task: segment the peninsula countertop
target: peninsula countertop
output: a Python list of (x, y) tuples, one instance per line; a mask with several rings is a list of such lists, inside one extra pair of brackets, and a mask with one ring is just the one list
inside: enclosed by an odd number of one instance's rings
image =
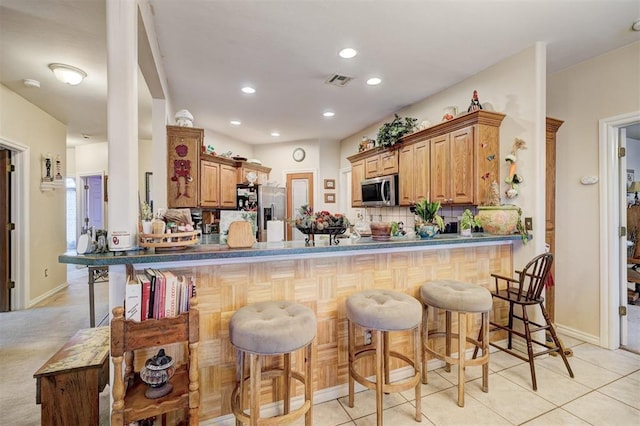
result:
[(339, 244), (329, 244), (328, 240), (318, 239), (314, 245), (308, 245), (303, 241), (292, 241), (271, 243), (257, 242), (251, 248), (239, 249), (231, 249), (226, 244), (208, 243), (212, 238), (204, 235), (199, 243), (181, 250), (167, 251), (157, 251), (153, 249), (145, 249), (115, 252), (84, 254), (80, 255), (72, 251), (60, 255), (58, 259), (60, 263), (93, 266), (103, 266), (129, 264), (141, 264), (171, 262), (236, 259), (259, 260), (266, 257), (296, 256), (301, 257), (320, 255), (326, 256), (335, 255), (341, 256), (364, 253), (368, 251), (405, 251), (472, 245), (508, 243), (522, 239), (520, 235), (492, 235), (484, 233), (475, 233), (470, 237), (462, 237), (457, 234), (441, 234), (429, 239), (410, 239), (403, 237), (394, 237), (387, 241), (375, 241), (368, 236), (355, 242), (347, 238), (339, 239)]

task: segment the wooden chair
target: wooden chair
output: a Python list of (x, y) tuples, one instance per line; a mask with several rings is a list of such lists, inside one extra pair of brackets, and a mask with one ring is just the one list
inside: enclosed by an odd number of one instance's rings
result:
[[(533, 391), (537, 390), (537, 386), (534, 362), (535, 357), (555, 352), (559, 352), (570, 376), (574, 377), (563, 347), (557, 336), (544, 305), (544, 298), (541, 296), (545, 287), (553, 260), (553, 254), (547, 253), (537, 256), (528, 263), (522, 271), (516, 271), (518, 279), (492, 274), (495, 279), (495, 288), (492, 292), (495, 309), (497, 299), (508, 303), (509, 309), (507, 324), (500, 324), (490, 321), (490, 332), (498, 330), (505, 330), (508, 334), (506, 348), (492, 341), (490, 345), (510, 354), (529, 363), (531, 372)], [(513, 350), (513, 334), (526, 340), (527, 356)], [(539, 324), (529, 319), (530, 308), (540, 307), (545, 323)], [(533, 338), (533, 332), (548, 330), (554, 344), (539, 341)], [(514, 320), (518, 320), (522, 323), (524, 331), (515, 328)], [(534, 353), (533, 344), (543, 346), (543, 350)], [(517, 305), (520, 309), (518, 314), (514, 309)], [(477, 339), (481, 340), (481, 333)], [(506, 284), (501, 286), (502, 281)]]
[[(199, 312), (196, 298), (191, 298), (189, 311), (176, 317), (155, 320), (150, 319), (139, 322), (125, 320), (123, 307), (113, 308), (113, 318), (111, 322), (111, 356), (114, 369), (114, 375), (112, 387), (113, 401), (111, 417), (111, 426), (127, 425), (135, 421), (161, 415), (165, 424), (166, 413), (182, 409), (188, 411), (188, 425), (193, 426), (198, 425), (199, 405), (200, 401), (197, 351), (199, 339)], [(144, 396), (148, 386), (140, 380), (139, 373), (134, 371), (135, 351), (152, 347), (167, 345), (182, 342), (187, 344), (187, 362), (183, 365), (179, 365), (170, 381), (173, 387), (171, 393), (156, 399), (149, 399)]]

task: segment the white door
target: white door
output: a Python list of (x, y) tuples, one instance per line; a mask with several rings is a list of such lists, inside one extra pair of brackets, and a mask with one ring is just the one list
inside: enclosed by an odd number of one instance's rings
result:
[[(298, 211), (301, 206), (306, 205), (313, 207), (314, 200), (313, 197), (313, 173), (294, 173), (286, 175), (287, 201), (287, 218), (295, 219)], [(303, 240), (307, 237), (288, 223), (287, 226), (287, 240)]]

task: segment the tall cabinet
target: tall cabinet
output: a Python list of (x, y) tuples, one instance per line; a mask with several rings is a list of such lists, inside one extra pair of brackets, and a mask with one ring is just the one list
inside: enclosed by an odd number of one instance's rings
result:
[(167, 207), (172, 208), (198, 207), (199, 203), (199, 173), (200, 151), (203, 143), (204, 129), (175, 126), (167, 126), (167, 157), (168, 161), (167, 186)]
[[(564, 122), (557, 119), (546, 117), (546, 168), (545, 225), (545, 241), (550, 247), (550, 252), (555, 254), (555, 210), (556, 188), (556, 139), (557, 131)], [(547, 286), (545, 289), (545, 296), (546, 308), (549, 314), (551, 321), (554, 322), (555, 314), (555, 286)], [(550, 272), (554, 275), (554, 263)]]

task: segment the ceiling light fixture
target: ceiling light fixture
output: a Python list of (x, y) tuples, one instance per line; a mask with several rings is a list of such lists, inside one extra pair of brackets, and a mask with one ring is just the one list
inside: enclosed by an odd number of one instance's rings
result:
[(280, 135), (280, 133), (275, 131), (273, 132), (271, 132), (271, 136), (274, 137), (279, 137)]
[(637, 20), (633, 23), (631, 28), (632, 28), (633, 31), (640, 31), (640, 19), (638, 20)]
[(241, 121), (237, 120), (231, 120), (230, 123), (232, 125), (237, 126), (241, 125)]
[(87, 75), (84, 71), (78, 68), (71, 66), (63, 64), (57, 63), (52, 63), (48, 65), (58, 80), (64, 83), (71, 85), (76, 85), (80, 84)]
[(252, 87), (248, 86), (246, 86), (242, 88), (241, 91), (246, 94), (253, 94), (257, 91)]
[(357, 55), (357, 51), (355, 49), (351, 48), (345, 48), (341, 50), (340, 49), (339, 56), (345, 59), (350, 59), (356, 56)]
[(366, 82), (367, 85), (373, 86), (378, 85), (380, 84), (382, 80), (380, 78), (376, 77), (371, 77), (373, 78), (369, 78)]
[(330, 111), (325, 111), (323, 114), (324, 117), (332, 117), (336, 114), (334, 112)]

